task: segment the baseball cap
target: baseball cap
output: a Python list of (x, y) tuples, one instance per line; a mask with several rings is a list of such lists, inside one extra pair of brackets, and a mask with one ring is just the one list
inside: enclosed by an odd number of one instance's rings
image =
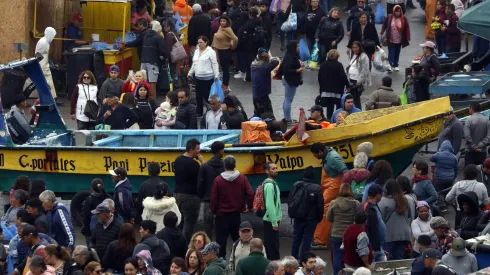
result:
[(490, 158), (488, 158), (486, 159), (485, 160), (483, 164), (483, 167), (487, 169), (490, 169)]
[(111, 211), (108, 206), (107, 204), (102, 203), (100, 204), (95, 208), (97, 209), (92, 210), (91, 213), (95, 215), (102, 213), (110, 213)]
[(219, 244), (215, 242), (210, 242), (212, 243), (207, 244), (201, 252), (203, 254), (207, 254), (212, 253), (219, 254), (220, 245)]
[(268, 51), (269, 50), (263, 47), (262, 47), (258, 49), (257, 54), (259, 56), (263, 53), (267, 53)]
[(253, 229), (251, 223), (249, 221), (245, 221), (241, 223), (239, 227), (239, 231), (246, 230), (251, 230)]
[(315, 105), (311, 107), (308, 111), (315, 112), (313, 111), (317, 111), (323, 113), (323, 107), (319, 105)]
[(72, 21), (76, 21), (83, 22), (83, 18), (82, 18), (81, 14), (77, 13), (73, 15), (72, 20)]
[(452, 247), (451, 254), (456, 257), (465, 256), (466, 252), (466, 244), (465, 240), (460, 237), (456, 238), (455, 238), (452, 243)]
[(22, 94), (16, 94), (14, 97), (14, 104), (16, 104), (16, 105), (26, 100), (26, 97)]
[(112, 65), (110, 68), (111, 73), (113, 71), (119, 72), (120, 70), (120, 68), (116, 65)]
[(442, 253), (439, 251), (435, 249), (431, 248), (428, 248), (424, 250), (422, 254), (423, 259), (433, 259), (431, 258), (441, 259), (442, 257)]
[(121, 167), (118, 167), (113, 170), (109, 170), (110, 175), (115, 176), (120, 176), (125, 178), (127, 175), (127, 173), (125, 169)]
[(37, 232), (35, 227), (32, 225), (27, 225), (23, 227), (22, 236), (23, 237), (25, 237), (30, 235), (37, 236)]
[(431, 41), (427, 41), (424, 43), (419, 45), (422, 47), (426, 47), (434, 49), (436, 45)]
[(228, 105), (226, 106), (229, 107), (235, 108), (235, 105), (233, 99), (230, 97), (228, 96), (224, 98), (223, 103), (224, 104)]

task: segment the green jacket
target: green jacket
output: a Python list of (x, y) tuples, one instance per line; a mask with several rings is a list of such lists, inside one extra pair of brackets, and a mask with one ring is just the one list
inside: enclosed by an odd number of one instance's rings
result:
[(322, 163), (323, 168), (327, 174), (329, 178), (337, 178), (340, 174), (348, 172), (348, 169), (344, 161), (340, 155), (333, 149), (331, 147), (327, 148), (327, 152)]
[(222, 258), (216, 258), (208, 263), (208, 265), (203, 274), (204, 275), (222, 275), (225, 273), (226, 265), (226, 261)]
[[(278, 225), (278, 221), (282, 220), (282, 212), (280, 196), (280, 189), (275, 181), (268, 178), (265, 182), (264, 187), (264, 192), (263, 190), (264, 195), (265, 205), (265, 213), (263, 219), (265, 221), (271, 222), (273, 227)], [(275, 187), (276, 191), (273, 191)], [(274, 199), (274, 195), (277, 197)]]
[(267, 266), (270, 262), (267, 258), (265, 258), (263, 253), (261, 252), (250, 252), (249, 256), (246, 257), (242, 259), (238, 262), (238, 265), (236, 271), (236, 275), (263, 275), (265, 274), (265, 270)]

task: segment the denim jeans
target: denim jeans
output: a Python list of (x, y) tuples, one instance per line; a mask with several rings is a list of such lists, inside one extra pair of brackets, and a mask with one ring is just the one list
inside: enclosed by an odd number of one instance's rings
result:
[(194, 232), (194, 229), (198, 219), (200, 210), (201, 200), (198, 196), (194, 195), (180, 193), (176, 193), (175, 198), (179, 209), (182, 215), (182, 220), (179, 226), (182, 230), (184, 236), (186, 240), (190, 240)]
[[(293, 232), (293, 238), (292, 242), (291, 255), (297, 259), (302, 259), (303, 255), (307, 253), (310, 249), (311, 244), (317, 224), (318, 224), (316, 220), (308, 220), (297, 218), (294, 219)], [(300, 246), (301, 244), (301, 252), (299, 255)]]
[(390, 261), (393, 260), (399, 260), (403, 259), (404, 252), (406, 247), (408, 243), (407, 241), (396, 241), (392, 242), (385, 242), (383, 247), (390, 255)]
[(393, 43), (388, 46), (389, 53), (388, 54), (388, 58), (389, 62), (392, 67), (397, 67), (399, 66), (398, 61), (399, 63), (399, 59), (401, 48), (401, 44), (393, 44)]
[(341, 249), (342, 241), (343, 243), (343, 238), (334, 237), (330, 237), (330, 242), (332, 246), (333, 260), (333, 268), (334, 274), (338, 274), (341, 269), (342, 271), (343, 267), (343, 250)]
[(291, 105), (293, 101), (296, 91), (297, 87), (295, 86), (291, 86), (287, 83), (285, 79), (282, 79), (282, 82), (285, 88), (285, 93), (284, 97), (283, 106), (284, 117), (287, 121), (291, 120)]

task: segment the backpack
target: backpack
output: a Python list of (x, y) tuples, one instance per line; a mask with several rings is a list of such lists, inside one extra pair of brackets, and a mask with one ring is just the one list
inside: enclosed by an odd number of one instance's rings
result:
[(9, 131), (12, 141), (16, 144), (23, 144), (28, 141), (30, 137), (32, 132), (31, 127), (25, 119), (20, 112), (16, 112), (11, 110), (10, 115), (6, 120), (7, 127)]
[[(270, 183), (274, 184), (272, 180), (268, 179), (266, 179), (262, 184), (257, 187), (256, 192), (254, 196), (253, 207), (253, 209), (256, 215), (257, 216), (261, 218), (265, 215), (266, 210), (265, 203), (264, 190), (264, 186), (266, 183)], [(276, 188), (274, 188), (274, 202), (275, 204), (277, 200), (276, 197)]]
[(308, 198), (309, 194), (307, 188), (310, 183), (302, 181), (295, 183), (290, 191), (288, 198), (288, 214), (290, 218), (303, 218), (307, 216), (309, 211), (308, 202)]
[(159, 245), (156, 247), (152, 247), (150, 251), (154, 267), (159, 270), (162, 274), (168, 274), (171, 263), (170, 249), (169, 249), (167, 244), (163, 240), (159, 239)]
[(357, 182), (353, 180), (350, 184), (353, 192), (354, 198), (357, 200), (362, 200), (362, 199), (366, 185), (366, 180), (359, 182)]

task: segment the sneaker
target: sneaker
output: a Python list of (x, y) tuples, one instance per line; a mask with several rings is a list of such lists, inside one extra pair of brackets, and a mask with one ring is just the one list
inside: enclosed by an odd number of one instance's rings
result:
[(240, 71), (241, 72), (239, 72), (236, 74), (234, 76), (235, 79), (241, 79), (245, 78), (246, 74), (247, 73), (244, 73)]
[(486, 94), (483, 93), (481, 96), (481, 98), (486, 98)]
[(471, 97), (474, 99), (480, 99), (481, 98), (481, 94), (477, 94)]
[(399, 67), (395, 67), (394, 70), (394, 71), (398, 72), (399, 71)]
[(392, 71), (392, 69), (390, 65), (389, 65), (385, 68), (387, 72), (391, 73)]

